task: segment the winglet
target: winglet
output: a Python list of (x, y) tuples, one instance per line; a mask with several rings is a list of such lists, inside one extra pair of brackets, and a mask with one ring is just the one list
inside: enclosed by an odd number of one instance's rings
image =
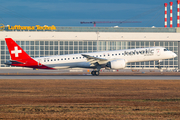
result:
[(9, 50), (10, 55), (12, 60), (20, 60), (32, 58), (17, 44), (12, 38), (5, 38), (6, 43)]

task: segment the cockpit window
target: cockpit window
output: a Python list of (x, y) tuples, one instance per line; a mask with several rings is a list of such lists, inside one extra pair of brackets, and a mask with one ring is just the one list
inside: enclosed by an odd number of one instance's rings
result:
[(164, 49), (164, 51), (170, 51), (168, 49)]

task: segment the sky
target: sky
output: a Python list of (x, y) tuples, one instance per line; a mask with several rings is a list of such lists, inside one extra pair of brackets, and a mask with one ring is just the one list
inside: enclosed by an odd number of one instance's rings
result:
[[(109, 24), (102, 24), (100, 23), (95, 26), (100, 27), (110, 27), (114, 26), (125, 27), (153, 27), (151, 26), (160, 27), (164, 27), (164, 4), (165, 2), (169, 4), (170, 0), (7, 0), (1, 0), (0, 9), (0, 23), (13, 26), (14, 25), (30, 26), (41, 25), (70, 26), (93, 26), (93, 24), (80, 24), (83, 20), (84, 22), (99, 21), (139, 21), (142, 23), (125, 23), (121, 24), (117, 23)], [(173, 5), (173, 17), (174, 15), (173, 23), (173, 27), (176, 27), (176, 23), (177, 0), (171, 0), (174, 4)], [(168, 18), (169, 16), (169, 5), (168, 7)], [(168, 24), (169, 27), (169, 21)]]

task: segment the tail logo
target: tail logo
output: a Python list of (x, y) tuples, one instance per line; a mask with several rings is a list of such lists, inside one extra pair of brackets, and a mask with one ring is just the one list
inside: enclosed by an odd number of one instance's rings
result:
[(15, 57), (19, 57), (19, 53), (22, 53), (22, 50), (18, 50), (18, 47), (16, 46), (13, 48), (16, 50), (12, 50), (11, 53), (11, 54), (15, 54)]

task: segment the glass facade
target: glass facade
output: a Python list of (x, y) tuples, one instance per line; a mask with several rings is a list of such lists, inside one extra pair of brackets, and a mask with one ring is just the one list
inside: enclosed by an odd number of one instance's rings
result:
[[(161, 46), (166, 48), (178, 54), (178, 42), (171, 41), (167, 42), (147, 41), (101, 41), (95, 40), (97, 41), (15, 41), (32, 57), (39, 57), (56, 55), (73, 54), (90, 52), (103, 51), (116, 50), (127, 49), (140, 48), (157, 46)], [(146, 62), (141, 62), (131, 63), (127, 64), (127, 68), (156, 68), (157, 66), (157, 61), (150, 61)], [(8, 49), (6, 45), (5, 41), (0, 41), (1, 51), (1, 59), (0, 61), (1, 67), (9, 67), (11, 66), (4, 65), (5, 61), (10, 59), (10, 57)], [(176, 57), (177, 58), (167, 60), (163, 60), (161, 66), (164, 68), (178, 68), (178, 58)]]

